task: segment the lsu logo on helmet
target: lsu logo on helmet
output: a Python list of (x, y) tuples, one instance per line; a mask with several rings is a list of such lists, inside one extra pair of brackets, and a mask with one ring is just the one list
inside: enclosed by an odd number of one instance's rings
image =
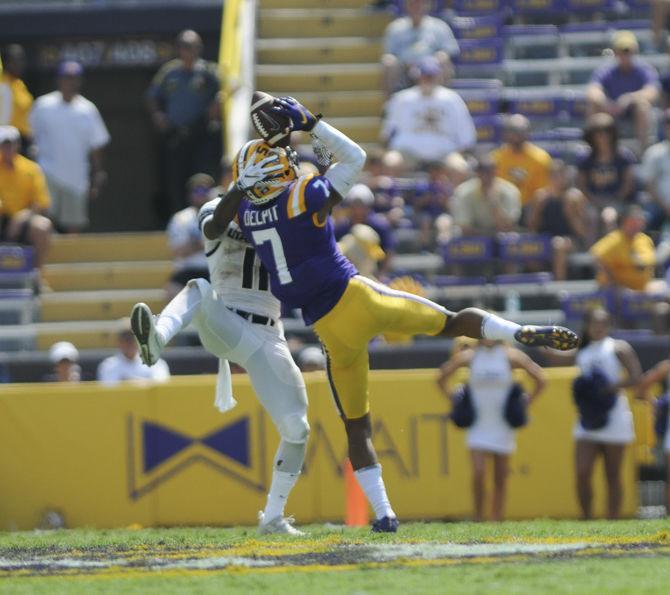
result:
[(233, 182), (237, 182), (240, 171), (250, 164), (257, 163), (270, 156), (277, 155), (282, 169), (275, 172), (265, 180), (247, 191), (249, 201), (257, 205), (266, 203), (277, 197), (289, 185), (297, 178), (297, 154), (289, 147), (273, 147), (263, 140), (257, 139), (248, 142), (241, 148), (233, 162), (232, 172), (233, 176)]

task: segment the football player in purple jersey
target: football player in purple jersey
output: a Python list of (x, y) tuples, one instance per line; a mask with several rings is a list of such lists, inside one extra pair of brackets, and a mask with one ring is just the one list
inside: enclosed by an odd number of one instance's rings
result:
[[(272, 293), (289, 308), (301, 308), (305, 323), (313, 325), (327, 355), (327, 371), (333, 395), (346, 429), (350, 459), (358, 481), (375, 511), (374, 532), (395, 532), (398, 521), (389, 501), (372, 441), (368, 391), (368, 343), (374, 337), (385, 332), (413, 335), (466, 336), (567, 350), (576, 347), (579, 338), (570, 329), (554, 326), (521, 326), (480, 309), (468, 308), (455, 313), (425, 298), (392, 289), (360, 275), (350, 261), (342, 255), (335, 241), (330, 213), (357, 180), (366, 159), (364, 150), (342, 133), (313, 114), (291, 97), (275, 99), (262, 118), (265, 122), (286, 120), (284, 135), (277, 135), (275, 129), (270, 143), (268, 127), (255, 129), (266, 139), (249, 141), (239, 152), (234, 164), (234, 185), (214, 212), (212, 230), (224, 229), (236, 215), (240, 227), (269, 273)], [(298, 176), (294, 152), (288, 146), (290, 131), (308, 131), (320, 148), (331, 155), (332, 163), (324, 175)]]

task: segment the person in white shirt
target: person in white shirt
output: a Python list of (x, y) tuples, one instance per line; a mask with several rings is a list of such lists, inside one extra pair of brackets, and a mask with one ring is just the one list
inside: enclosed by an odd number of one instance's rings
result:
[(217, 192), (214, 179), (206, 173), (198, 173), (189, 178), (186, 188), (189, 199), (190, 206), (177, 212), (171, 217), (166, 230), (168, 241), (173, 257), (174, 270), (167, 286), (168, 299), (172, 299), (191, 279), (202, 278), (209, 280), (209, 269), (198, 221), (198, 210), (209, 200), (215, 197)]
[(454, 91), (439, 84), (440, 70), (439, 62), (433, 57), (423, 58), (413, 71), (417, 79), (417, 85), (394, 94), (386, 105), (386, 114), (382, 134), (390, 149), (400, 151), (406, 159), (415, 162), (433, 162), (443, 159), (452, 152), (461, 152), (474, 147), (476, 140), (476, 132), (473, 120), (463, 99)]
[(95, 105), (79, 93), (81, 87), (83, 70), (79, 62), (65, 61), (58, 69), (58, 90), (39, 97), (35, 102), (30, 115), (38, 161), (45, 173), (52, 199), (51, 215), (54, 222), (63, 232), (75, 233), (88, 226), (88, 199), (97, 197), (106, 178), (102, 165), (103, 148), (109, 143), (110, 135)]
[(118, 336), (118, 345), (119, 349), (117, 353), (105, 359), (99, 364), (97, 372), (97, 379), (104, 384), (113, 385), (126, 381), (140, 381), (144, 380), (162, 382), (169, 379), (170, 373), (167, 363), (162, 359), (158, 359), (154, 365), (150, 367), (143, 363), (139, 353), (139, 347), (132, 332), (129, 319), (122, 319)]
[(647, 192), (652, 200), (646, 207), (650, 214), (649, 228), (654, 229), (661, 228), (662, 231), (669, 231), (663, 228), (670, 227), (670, 108), (663, 113), (663, 119), (665, 136), (664, 140), (649, 147), (643, 155), (640, 171), (641, 177), (644, 181)]
[(576, 364), (582, 375), (592, 375), (596, 369), (607, 384), (598, 386), (599, 394), (590, 395), (593, 400), (603, 403), (606, 395), (614, 397), (613, 404), (604, 416), (604, 425), (594, 428), (581, 413), (573, 432), (575, 443), (576, 488), (583, 519), (592, 519), (593, 493), (591, 482), (597, 459), (602, 457), (607, 485), (607, 517), (611, 519), (618, 518), (623, 496), (621, 475), (626, 447), (634, 441), (635, 433), (632, 413), (624, 389), (640, 386), (642, 374), (641, 364), (635, 352), (627, 341), (613, 339), (610, 335), (611, 321), (609, 313), (600, 307), (587, 312), (584, 318), (583, 339), (576, 356)]
[(384, 83), (387, 96), (408, 84), (408, 69), (426, 56), (434, 56), (440, 65), (440, 72), (445, 83), (450, 77), (453, 69), (452, 60), (460, 51), (458, 43), (448, 24), (442, 20), (428, 15), (430, 2), (426, 0), (406, 0), (405, 5), (407, 16), (397, 18), (388, 25), (384, 37), (384, 53), (382, 57), (382, 63), (384, 70)]
[(513, 369), (523, 369), (534, 384), (532, 392), (528, 395), (528, 401), (532, 402), (541, 394), (546, 384), (545, 372), (523, 352), (499, 341), (479, 340), (474, 347), (458, 350), (441, 368), (437, 384), (445, 396), (450, 397), (452, 392), (447, 389), (447, 383), (457, 370), (464, 367), (470, 369), (468, 382), (476, 418), (467, 433), (467, 445), (471, 455), (475, 518), (478, 522), (484, 519), (485, 480), (487, 460), (491, 459), (493, 470), (492, 520), (502, 521), (505, 506), (507, 478), (509, 471), (509, 457), (516, 450), (515, 429), (506, 421), (505, 410), (509, 394), (514, 382)]
[(78, 363), (79, 361), (79, 353), (75, 346), (71, 343), (66, 341), (59, 341), (52, 345), (49, 350), (49, 359), (53, 365), (53, 374), (47, 376), (46, 381), (63, 382), (80, 382), (81, 378), (81, 368)]

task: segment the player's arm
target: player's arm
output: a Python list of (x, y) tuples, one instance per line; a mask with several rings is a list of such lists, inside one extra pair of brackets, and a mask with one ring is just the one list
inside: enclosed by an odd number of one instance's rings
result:
[(220, 237), (226, 230), (235, 217), (245, 193), (236, 186), (232, 186), (230, 190), (223, 196), (220, 199), (216, 205), (211, 205), (215, 201), (210, 201), (201, 208), (199, 215), (199, 224), (205, 237), (209, 240), (214, 240)]
[(341, 132), (316, 116), (294, 99), (289, 97), (284, 97), (277, 100), (275, 108), (290, 119), (293, 131), (307, 131), (324, 146), (333, 156), (334, 162), (323, 176), (328, 179), (333, 190), (330, 194), (327, 202), (319, 212), (318, 217), (320, 221), (324, 221), (330, 210), (346, 195), (357, 180), (363, 168), (366, 158), (366, 153), (360, 146)]
[(242, 200), (256, 185), (265, 183), (267, 179), (275, 175), (277, 171), (282, 169), (282, 165), (278, 163), (280, 157), (274, 154), (258, 162), (254, 163), (253, 154), (245, 168), (238, 170), (238, 177), (234, 184), (217, 205), (210, 220), (203, 225), (203, 232), (206, 238), (212, 240), (217, 238), (224, 233), (237, 214)]

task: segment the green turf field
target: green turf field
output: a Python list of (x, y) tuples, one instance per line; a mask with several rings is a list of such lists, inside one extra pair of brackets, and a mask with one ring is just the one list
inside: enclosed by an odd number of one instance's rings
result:
[(307, 527), (307, 538), (258, 537), (253, 529), (212, 529), (204, 528), (102, 531), (84, 530), (0, 534), (0, 593), (22, 594), (101, 593), (165, 594), (182, 593), (284, 593), (288, 594), (373, 593), (534, 593), (670, 593), (670, 520), (573, 523), (572, 521), (540, 521), (493, 524), (454, 523), (404, 524), (397, 535), (372, 535), (368, 530), (321, 526)]

